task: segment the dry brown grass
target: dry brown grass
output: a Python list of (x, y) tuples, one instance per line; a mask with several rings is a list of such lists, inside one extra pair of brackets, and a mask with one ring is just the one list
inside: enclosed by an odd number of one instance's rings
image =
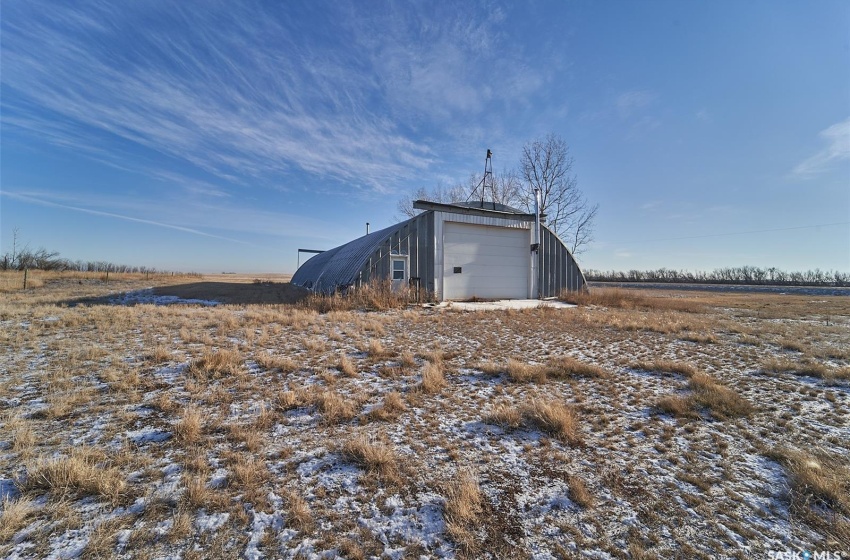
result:
[(579, 417), (574, 408), (553, 400), (533, 399), (522, 408), (522, 414), (525, 420), (545, 432), (573, 446), (583, 445), (583, 439), (580, 428)]
[(201, 357), (191, 361), (186, 371), (188, 375), (199, 381), (205, 381), (211, 379), (216, 379), (226, 376), (232, 376), (237, 377), (242, 375), (245, 371), (243, 358), (237, 349), (231, 350), (225, 349), (215, 350), (205, 349)]
[(368, 343), (364, 350), (369, 357), (374, 360), (386, 359), (394, 356), (396, 353), (385, 348), (379, 339), (371, 338), (373, 339), (369, 339)]
[(419, 386), (420, 390), (427, 394), (435, 394), (440, 392), (447, 384), (442, 364), (442, 362), (426, 362), (422, 371), (422, 380)]
[(479, 527), (478, 519), (482, 512), (482, 507), (484, 500), (477, 478), (470, 471), (463, 471), (458, 473), (452, 481), (445, 485), (444, 492), (445, 501), (444, 510), (444, 518), (448, 535), (460, 550), (466, 554), (474, 554), (481, 548), (474, 531)]
[(603, 368), (595, 364), (580, 361), (570, 356), (562, 356), (548, 360), (546, 367), (546, 373), (548, 377), (558, 379), (566, 379), (576, 377), (599, 378), (606, 378), (611, 375)]
[(415, 367), (416, 363), (415, 357), (413, 353), (405, 349), (400, 355), (399, 360), (400, 365), (405, 369)]
[(523, 383), (524, 382), (545, 382), (546, 378), (546, 370), (538, 365), (527, 364), (511, 358), (506, 363), (504, 370), (509, 380), (513, 382)]
[(7, 497), (2, 500), (2, 515), (0, 515), (0, 542), (9, 542), (15, 533), (26, 526), (30, 517), (38, 510), (34, 501), (27, 497), (22, 497), (13, 500)]
[(810, 524), (839, 542), (850, 542), (850, 525), (835, 514), (850, 515), (850, 469), (845, 462), (833, 457), (821, 450), (806, 452), (788, 448), (779, 448), (766, 452), (767, 456), (783, 465), (788, 473), (790, 484), (789, 498), (792, 510)]
[(762, 363), (762, 372), (777, 373), (788, 373), (800, 376), (810, 376), (830, 381), (841, 380), (843, 381), (850, 380), (850, 367), (831, 367), (823, 363), (807, 358), (799, 360), (779, 359), (771, 358)]
[(255, 357), (255, 360), (259, 366), (267, 370), (277, 370), (283, 373), (290, 373), (297, 371), (298, 367), (297, 363), (289, 357), (285, 356), (274, 355), (267, 351), (258, 353)]
[(704, 311), (704, 305), (690, 298), (672, 297), (650, 293), (635, 289), (613, 288), (594, 288), (585, 292), (568, 291), (562, 292), (559, 297), (560, 300), (582, 306), (600, 306), (608, 308), (625, 309), (643, 309), (657, 311), (679, 311), (697, 313)]
[(369, 473), (377, 475), (382, 479), (389, 482), (397, 482), (399, 478), (399, 458), (391, 447), (383, 443), (370, 441), (368, 437), (362, 434), (347, 440), (341, 450), (344, 458), (364, 469)]
[(173, 358), (171, 351), (162, 345), (158, 345), (145, 356), (146, 360), (154, 364), (159, 364), (171, 361)]
[(595, 503), (594, 497), (593, 496), (582, 479), (574, 475), (569, 477), (568, 482), (570, 500), (583, 508), (588, 509), (593, 507)]
[(314, 310), (320, 313), (326, 313), (334, 311), (367, 310), (375, 310), (379, 311), (407, 307), (409, 298), (406, 291), (394, 291), (390, 281), (367, 284), (358, 288), (349, 290), (345, 295), (337, 293), (330, 295), (311, 293), (299, 304), (306, 308)]
[(305, 532), (311, 532), (314, 526), (314, 519), (306, 500), (298, 494), (292, 491), (286, 491), (283, 496), (288, 515), (286, 517), (285, 522), (287, 526)]
[(345, 353), (341, 353), (337, 367), (340, 372), (347, 377), (353, 378), (358, 376), (358, 373), (356, 365), (353, 362)]
[(344, 398), (335, 392), (331, 391), (324, 391), (315, 395), (314, 402), (319, 411), (322, 413), (324, 422), (329, 425), (342, 423), (351, 420), (356, 414), (355, 404), (351, 401)]
[(550, 379), (564, 380), (578, 377), (599, 378), (605, 378), (610, 375), (605, 369), (595, 364), (580, 361), (570, 356), (560, 356), (549, 360), (544, 364), (529, 364), (510, 358), (503, 364), (490, 361), (477, 364), (476, 368), (488, 375), (499, 375), (504, 373), (509, 381), (519, 383), (533, 382), (538, 383), (543, 383)]
[(71, 449), (70, 455), (46, 460), (43, 459), (28, 465), (26, 477), (19, 484), (21, 490), (28, 494), (44, 491), (50, 492), (57, 500), (72, 496), (94, 496), (117, 504), (124, 498), (127, 487), (126, 480), (117, 468), (111, 465), (109, 460), (102, 452), (86, 447)]
[(198, 443), (203, 430), (204, 418), (204, 414), (197, 406), (191, 405), (185, 409), (182, 416), (175, 426), (174, 432), (177, 439), (185, 445), (193, 445)]
[(634, 362), (628, 367), (644, 371), (668, 373), (678, 374), (688, 378), (692, 377), (698, 373), (698, 369), (692, 365), (684, 362), (680, 362), (672, 360), (659, 360), (645, 361), (640, 361)]
[(523, 419), (521, 411), (517, 407), (503, 403), (495, 405), (492, 411), (483, 418), (485, 422), (494, 424), (510, 430), (516, 429), (521, 426)]
[(705, 409), (714, 417), (720, 420), (735, 418), (746, 417), (752, 414), (754, 410), (752, 403), (731, 389), (722, 385), (715, 379), (703, 373), (695, 373), (690, 378), (688, 384), (691, 394), (685, 395), (668, 395), (659, 399), (655, 406), (658, 411), (682, 418), (700, 418), (699, 409)]
[(656, 409), (660, 412), (681, 418), (698, 418), (699, 414), (694, 399), (689, 395), (667, 395), (659, 399), (656, 403)]
[(369, 418), (374, 420), (385, 421), (395, 420), (407, 407), (401, 394), (396, 391), (392, 391), (384, 396), (382, 405), (371, 410), (369, 414)]
[(698, 373), (690, 378), (689, 386), (693, 392), (697, 404), (709, 409), (712, 415), (720, 419), (747, 417), (755, 410), (750, 402), (731, 389), (722, 385), (715, 379), (705, 374)]

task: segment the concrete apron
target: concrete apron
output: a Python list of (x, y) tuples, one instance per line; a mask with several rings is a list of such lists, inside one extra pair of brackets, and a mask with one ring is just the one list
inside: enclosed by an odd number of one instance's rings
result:
[(464, 302), (456, 301), (442, 302), (438, 304), (425, 304), (426, 307), (466, 311), (487, 311), (512, 309), (516, 310), (548, 307), (561, 309), (572, 308), (577, 306), (553, 299), (546, 299), (542, 300), (532, 299), (524, 299), (522, 300), (505, 300), (474, 302)]

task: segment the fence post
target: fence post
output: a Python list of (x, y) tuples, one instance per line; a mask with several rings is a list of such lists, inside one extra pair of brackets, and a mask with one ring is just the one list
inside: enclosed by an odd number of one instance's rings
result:
[(105, 282), (108, 286), (109, 276), (109, 271), (107, 268), (105, 279)]
[(26, 290), (27, 288), (28, 272), (28, 268), (25, 268), (24, 273), (23, 285), (23, 289)]

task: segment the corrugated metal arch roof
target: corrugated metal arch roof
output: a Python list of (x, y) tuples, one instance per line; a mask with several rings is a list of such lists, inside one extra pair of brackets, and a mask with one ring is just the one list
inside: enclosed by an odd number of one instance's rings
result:
[(337, 290), (354, 284), (356, 276), (371, 255), (396, 231), (414, 219), (408, 220), (369, 234), (337, 247), (318, 254), (307, 260), (294, 274), (291, 283), (319, 292), (330, 294)]

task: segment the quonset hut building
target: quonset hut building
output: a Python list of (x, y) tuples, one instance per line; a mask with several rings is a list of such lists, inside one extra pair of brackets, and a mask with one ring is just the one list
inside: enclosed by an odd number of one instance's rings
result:
[(556, 296), (563, 290), (586, 290), (586, 281), (574, 258), (562, 241), (533, 215), (494, 202), (481, 202), (444, 204), (419, 200), (413, 206), (423, 212), (410, 219), (313, 256), (296, 271), (291, 282), (317, 292), (328, 294), (379, 280), (391, 280), (395, 290), (411, 286), (420, 288), (436, 300), (499, 299), (530, 299)]

